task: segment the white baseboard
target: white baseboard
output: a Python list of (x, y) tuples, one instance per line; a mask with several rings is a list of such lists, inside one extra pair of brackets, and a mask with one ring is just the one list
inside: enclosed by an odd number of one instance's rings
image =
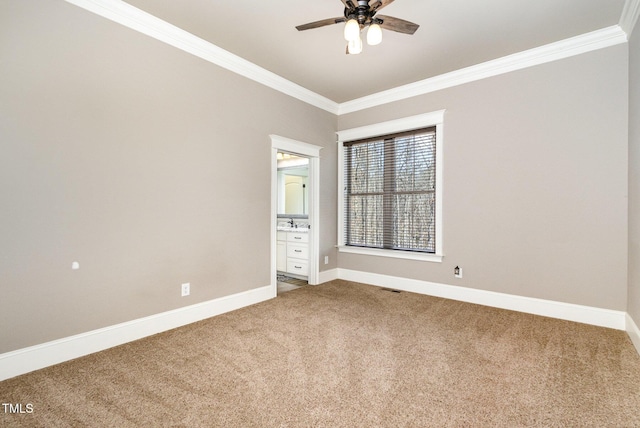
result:
[(338, 270), (339, 269), (335, 268), (330, 270), (319, 272), (318, 279), (318, 284), (320, 284), (331, 281), (337, 279), (338, 279)]
[(635, 347), (640, 355), (640, 329), (628, 313), (626, 315), (626, 331)]
[[(6, 353), (0, 355), (0, 381), (49, 366), (113, 347), (204, 319), (274, 298), (274, 287), (270, 285), (255, 289), (100, 329)], [(632, 318), (624, 312), (480, 290), (372, 273), (337, 268), (319, 273), (319, 284), (336, 279), (341, 279), (450, 299), (589, 324), (626, 331), (640, 354), (640, 330)]]
[(422, 294), (515, 311), (583, 323), (620, 330), (625, 330), (626, 322), (625, 318), (626, 312), (565, 303), (482, 290), (442, 284), (424, 281), (338, 268), (338, 278), (347, 280)]
[(5, 353), (0, 355), (0, 381), (49, 366), (103, 350), (165, 331), (267, 300), (275, 297), (272, 285), (259, 288), (165, 312), (49, 342)]

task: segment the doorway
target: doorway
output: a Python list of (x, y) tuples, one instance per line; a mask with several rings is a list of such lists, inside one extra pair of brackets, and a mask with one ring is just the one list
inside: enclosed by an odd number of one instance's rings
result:
[[(278, 252), (282, 255), (283, 247), (282, 232), (286, 231), (303, 233), (293, 233), (289, 235), (291, 240), (298, 239), (305, 242), (296, 246), (297, 242), (291, 242), (288, 253), (295, 257), (294, 251), (305, 255), (307, 264), (295, 263), (290, 266), (293, 273), (298, 269), (304, 269), (309, 284), (314, 285), (318, 283), (319, 223), (319, 154), (321, 147), (275, 135), (271, 135), (272, 148), (271, 154), (271, 281), (274, 298), (277, 294), (278, 272), (283, 266), (283, 260), (278, 258)], [(292, 158), (306, 161), (306, 170), (293, 167), (290, 170), (291, 174), (285, 174), (283, 170), (278, 171), (278, 152), (282, 159), (286, 153)], [(290, 203), (290, 209), (300, 210), (300, 213), (286, 213), (286, 202), (284, 196), (286, 181), (285, 175), (290, 175), (291, 189), (297, 189), (295, 201)], [(307, 231), (295, 230), (296, 227), (309, 226)], [(293, 263), (305, 260), (292, 258)], [(288, 229), (283, 223), (287, 223), (292, 229)]]

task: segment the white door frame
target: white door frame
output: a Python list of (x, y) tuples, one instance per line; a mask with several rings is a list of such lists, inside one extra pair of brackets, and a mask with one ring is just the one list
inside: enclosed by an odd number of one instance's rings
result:
[(276, 135), (270, 135), (271, 141), (271, 221), (271, 281), (274, 298), (277, 294), (277, 273), (276, 264), (277, 236), (276, 232), (277, 218), (278, 184), (277, 179), (277, 154), (279, 150), (301, 155), (309, 158), (309, 186), (310, 190), (309, 209), (309, 265), (308, 283), (312, 285), (318, 284), (319, 268), (318, 256), (319, 252), (319, 183), (319, 157), (322, 147), (294, 140)]

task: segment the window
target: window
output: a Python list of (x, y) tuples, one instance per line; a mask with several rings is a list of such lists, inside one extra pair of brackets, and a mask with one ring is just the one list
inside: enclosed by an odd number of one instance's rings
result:
[[(340, 237), (340, 251), (424, 260), (441, 261), (441, 153), (442, 111), (374, 126), (339, 132), (341, 164)], [(382, 131), (394, 133), (373, 135)], [(417, 125), (423, 126), (419, 128), (412, 128)]]
[(344, 173), (345, 245), (355, 246), (435, 253), (435, 179), (436, 129), (432, 128), (408, 132), (400, 134), (344, 143)]

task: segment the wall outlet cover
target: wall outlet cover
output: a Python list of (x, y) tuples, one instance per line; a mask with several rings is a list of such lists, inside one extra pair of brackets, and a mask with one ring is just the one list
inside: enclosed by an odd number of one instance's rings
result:
[(190, 294), (190, 283), (183, 283), (181, 286), (181, 295), (182, 297), (187, 296)]

